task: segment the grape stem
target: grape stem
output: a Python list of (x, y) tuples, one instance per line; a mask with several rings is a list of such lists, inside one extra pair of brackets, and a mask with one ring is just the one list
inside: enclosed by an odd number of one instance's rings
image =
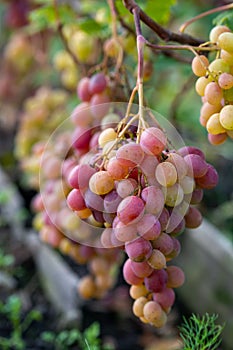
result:
[(214, 13), (219, 12), (225, 11), (233, 8), (233, 3), (226, 5), (215, 8), (204, 12), (183, 23), (180, 27), (179, 30), (180, 33), (184, 33), (185, 29), (191, 24), (200, 19), (204, 17)]
[(177, 42), (181, 44), (187, 44), (191, 45), (198, 46), (202, 43), (203, 43), (203, 40), (198, 39), (191, 36), (187, 34), (179, 33), (175, 33), (167, 29), (166, 29), (160, 25), (145, 13), (137, 4), (134, 0), (122, 0), (125, 7), (132, 13), (135, 8), (138, 12), (138, 15), (141, 21), (147, 25), (153, 31), (163, 40), (168, 42), (169, 41)]

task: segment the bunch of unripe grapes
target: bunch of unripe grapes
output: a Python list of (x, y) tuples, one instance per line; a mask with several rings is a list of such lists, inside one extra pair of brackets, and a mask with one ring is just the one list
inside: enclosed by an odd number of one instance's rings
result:
[(15, 146), (15, 153), (26, 176), (27, 182), (31, 187), (38, 189), (39, 187), (39, 179), (40, 157), (49, 138), (53, 132), (67, 116), (67, 107), (68, 96), (66, 92), (62, 90), (43, 87), (37, 90), (34, 96), (27, 99), (25, 101), (16, 137)]
[(217, 58), (216, 58), (210, 63), (207, 57), (203, 55), (197, 56), (193, 59), (192, 65), (192, 69), (195, 75), (199, 77), (196, 82), (196, 92), (202, 97), (203, 105), (200, 112), (200, 124), (207, 128), (209, 142), (214, 145), (222, 144), (228, 137), (233, 138), (233, 34), (227, 26), (220, 25), (213, 28), (210, 33), (210, 42), (218, 46)]
[[(91, 103), (87, 102), (91, 108), (81, 110), (78, 105), (72, 117), (78, 128), (74, 131), (73, 146), (79, 157), (77, 164), (71, 171), (68, 177), (68, 182), (72, 189), (67, 196), (68, 205), (78, 217), (93, 227), (102, 227), (102, 231), (96, 238), (96, 244), (106, 248), (124, 250), (128, 257), (123, 268), (123, 275), (127, 283), (131, 285), (130, 294), (135, 301), (133, 305), (133, 313), (144, 322), (152, 324), (156, 327), (162, 327), (166, 322), (167, 316), (174, 302), (175, 297), (173, 289), (182, 285), (184, 281), (184, 275), (181, 269), (168, 263), (180, 253), (180, 244), (177, 237), (186, 227), (195, 228), (199, 226), (202, 220), (201, 214), (195, 205), (202, 201), (203, 189), (210, 189), (216, 186), (218, 179), (217, 171), (206, 161), (202, 151), (194, 147), (183, 147), (177, 151), (169, 149), (167, 137), (161, 129), (155, 126), (146, 125), (140, 129), (134, 115), (130, 116), (125, 122), (120, 120), (121, 116), (117, 110), (112, 110), (108, 104), (104, 105), (105, 110), (101, 117), (93, 111)], [(91, 78), (79, 83), (78, 92), (83, 101), (93, 101), (88, 94), (92, 90), (95, 80)], [(83, 114), (91, 113), (93, 121), (92, 128), (88, 128), (88, 118), (82, 118)], [(100, 79), (98, 82), (101, 86), (105, 86)]]

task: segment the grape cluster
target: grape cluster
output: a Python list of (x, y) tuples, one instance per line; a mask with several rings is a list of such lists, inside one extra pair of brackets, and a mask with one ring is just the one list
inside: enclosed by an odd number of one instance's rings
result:
[[(163, 131), (158, 127), (146, 125), (142, 129), (135, 120), (135, 115), (129, 117), (127, 122), (119, 121), (120, 115), (117, 111), (103, 110), (101, 117), (93, 111), (91, 91), (97, 78), (97, 74), (94, 80), (86, 78), (79, 82), (78, 93), (80, 98), (84, 101), (88, 101), (90, 108), (82, 111), (78, 106), (72, 117), (78, 126), (74, 133), (73, 145), (79, 156), (78, 163), (69, 173), (68, 182), (72, 189), (67, 196), (67, 204), (82, 221), (102, 229), (95, 237), (95, 244), (104, 248), (117, 249), (123, 249), (128, 257), (123, 268), (123, 276), (127, 283), (131, 285), (130, 294), (135, 300), (133, 307), (133, 311), (143, 322), (150, 323), (157, 327), (161, 327), (166, 323), (167, 315), (174, 301), (175, 296), (173, 289), (182, 285), (184, 281), (184, 275), (181, 268), (166, 264), (180, 253), (180, 243), (176, 237), (183, 231), (185, 227), (194, 228), (199, 226), (202, 220), (201, 212), (194, 206), (202, 201), (203, 189), (210, 189), (217, 185), (218, 179), (217, 172), (210, 164), (206, 163), (204, 155), (199, 149), (192, 147), (183, 147), (177, 151), (169, 149), (167, 137)], [(94, 127), (87, 129), (79, 127), (87, 118), (82, 117), (84, 111), (90, 113), (94, 116)], [(98, 76), (98, 90), (105, 86), (104, 79)], [(100, 127), (97, 127), (96, 121), (100, 121)], [(97, 92), (97, 87), (93, 90)]]
[(214, 145), (222, 144), (228, 137), (233, 138), (233, 34), (229, 28), (222, 25), (220, 25), (213, 28), (210, 33), (210, 41), (220, 47), (216, 58), (210, 64), (207, 57), (203, 55), (197, 56), (192, 60), (192, 69), (195, 75), (199, 77), (196, 82), (195, 88), (197, 93), (202, 97), (203, 105), (200, 114), (200, 124), (207, 128), (209, 142)]
[(67, 113), (66, 106), (68, 97), (65, 91), (57, 89), (53, 90), (49, 88), (43, 87), (38, 89), (35, 95), (25, 100), (23, 113), (21, 117), (19, 126), (16, 137), (15, 146), (15, 152), (16, 156), (20, 162), (21, 167), (24, 171), (27, 177), (27, 183), (31, 186), (37, 189), (39, 188), (39, 177), (38, 175), (40, 167), (40, 157), (49, 138), (52, 133), (60, 124), (65, 118)]

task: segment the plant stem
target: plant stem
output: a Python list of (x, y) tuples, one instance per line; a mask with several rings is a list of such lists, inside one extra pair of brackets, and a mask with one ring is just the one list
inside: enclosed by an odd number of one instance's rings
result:
[(230, 4), (218, 7), (214, 9), (209, 10), (200, 14), (185, 22), (180, 26), (179, 31), (180, 33), (184, 33), (184, 31), (189, 25), (202, 18), (209, 15), (214, 13), (228, 10), (233, 8), (233, 3)]
[(137, 9), (140, 20), (144, 23), (158, 35), (162, 40), (167, 41), (172, 41), (177, 42), (183, 44), (196, 45), (196, 46), (200, 45), (203, 41), (186, 34), (178, 33), (171, 32), (170, 30), (166, 29), (160, 25), (147, 15), (137, 4), (134, 0), (122, 0), (125, 7), (126, 7), (132, 14), (134, 9)]

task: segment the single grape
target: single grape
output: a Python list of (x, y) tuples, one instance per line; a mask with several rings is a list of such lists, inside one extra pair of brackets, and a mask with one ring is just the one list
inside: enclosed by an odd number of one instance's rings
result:
[(175, 184), (177, 180), (177, 172), (175, 167), (172, 163), (168, 162), (164, 161), (166, 162), (159, 163), (157, 167), (156, 166), (155, 176), (157, 180), (162, 186), (167, 187), (171, 186)]
[(172, 252), (173, 248), (173, 241), (171, 236), (166, 233), (162, 232), (161, 234), (156, 240), (152, 241), (152, 244), (153, 248), (157, 249), (163, 253), (166, 256)]
[(161, 230), (164, 231), (167, 226), (167, 225), (169, 218), (170, 214), (169, 216), (169, 210), (168, 212), (167, 208), (164, 207), (159, 217), (160, 224), (161, 226)]
[[(218, 76), (220, 74), (224, 72), (229, 73), (230, 73), (230, 65), (226, 63), (223, 59), (219, 58), (211, 62), (208, 68), (211, 73)], [(226, 34), (228, 33), (223, 33)]]
[(92, 96), (92, 95), (89, 90), (90, 79), (86, 77), (83, 77), (79, 82), (77, 89), (77, 94), (80, 99), (84, 102), (89, 102)]
[(167, 274), (167, 288), (177, 288), (184, 284), (185, 279), (184, 272), (179, 267), (175, 266), (168, 266), (166, 270)]
[(220, 112), (220, 116), (219, 118), (220, 122), (223, 127), (224, 128), (228, 130), (233, 130), (233, 105), (225, 105)]
[[(148, 260), (148, 264), (154, 269), (158, 269), (158, 270), (162, 269), (166, 267), (166, 259), (164, 255), (161, 251), (157, 249), (153, 249), (152, 253)], [(147, 277), (146, 275), (145, 277)]]
[(122, 199), (117, 193), (115, 190), (113, 190), (107, 194), (104, 198), (104, 208), (105, 212), (110, 213), (116, 213), (117, 211), (118, 206), (122, 200)]
[(201, 77), (206, 75), (206, 70), (209, 65), (209, 61), (207, 57), (203, 55), (199, 55), (201, 56), (195, 56), (192, 61), (192, 67), (193, 73), (197, 76)]
[(198, 204), (202, 201), (203, 197), (203, 193), (204, 193), (202, 189), (198, 188), (197, 188), (193, 191), (191, 199), (190, 204)]
[(97, 210), (103, 212), (104, 210), (104, 201), (102, 197), (101, 196), (94, 193), (88, 188), (85, 192), (84, 195), (85, 202), (87, 207), (91, 209)]
[(222, 73), (219, 77), (218, 82), (219, 86), (223, 89), (227, 90), (232, 88), (233, 86), (233, 75), (228, 73)]
[(148, 291), (153, 292), (155, 293), (160, 292), (166, 287), (167, 281), (167, 272), (163, 269), (159, 270), (154, 270), (150, 276), (146, 277), (144, 281), (145, 283), (145, 285)]
[(67, 203), (71, 209), (77, 211), (81, 210), (86, 209), (86, 205), (84, 199), (80, 190), (78, 189), (73, 189), (68, 195), (67, 199)]
[(143, 278), (147, 277), (153, 272), (153, 268), (149, 265), (147, 261), (139, 262), (132, 261), (131, 265), (132, 269), (137, 276), (141, 278)]
[(205, 127), (207, 122), (211, 115), (213, 115), (215, 113), (221, 112), (220, 111), (222, 107), (221, 105), (211, 105), (210, 103), (206, 102), (202, 105), (200, 113), (201, 122), (202, 126), (204, 126)]
[(233, 53), (227, 52), (229, 51), (221, 50), (220, 53), (220, 58), (224, 60), (224, 61), (230, 65), (232, 65), (233, 57)]
[(207, 130), (210, 134), (215, 135), (223, 133), (226, 131), (220, 122), (220, 114), (218, 113), (216, 113), (212, 115), (207, 122), (206, 126)]
[(137, 228), (135, 224), (133, 225), (126, 225), (119, 221), (114, 228), (114, 233), (117, 239), (122, 242), (130, 242), (134, 240), (138, 237), (137, 232)]
[(101, 93), (106, 89), (107, 85), (107, 83), (105, 75), (102, 73), (98, 73), (94, 75), (90, 78), (89, 85), (89, 91), (91, 95), (92, 95), (96, 94)]
[(128, 284), (135, 285), (141, 285), (143, 282), (143, 278), (139, 278), (133, 271), (132, 266), (132, 262), (129, 258), (124, 264), (123, 269), (123, 276), (125, 280)]
[(189, 210), (185, 216), (185, 224), (187, 228), (195, 228), (199, 227), (202, 221), (202, 216), (200, 212), (197, 208), (194, 207), (190, 207)]
[(124, 179), (116, 183), (116, 190), (118, 194), (121, 198), (125, 198), (134, 194), (134, 192), (136, 189), (138, 185), (136, 181), (136, 180), (129, 178), (128, 179)]
[(98, 142), (100, 147), (103, 148), (105, 144), (109, 142), (109, 141), (113, 141), (116, 140), (117, 136), (117, 134), (113, 128), (108, 128), (104, 130), (103, 130), (100, 135), (99, 138)]
[(89, 181), (89, 186), (91, 191), (96, 194), (99, 195), (103, 195), (109, 193), (114, 187), (114, 181), (110, 175), (105, 171), (99, 171), (92, 175), (92, 176)]
[(129, 290), (130, 295), (133, 299), (137, 299), (141, 297), (141, 296), (145, 296), (149, 293), (148, 292), (145, 286), (143, 284), (141, 285), (132, 285), (130, 288), (130, 292)]
[(160, 235), (161, 231), (161, 227), (160, 223), (156, 217), (154, 215), (150, 214), (145, 214), (142, 218), (137, 224), (137, 231), (140, 236), (147, 240), (155, 240)]
[(205, 97), (207, 102), (213, 105), (217, 105), (221, 104), (221, 100), (223, 99), (223, 92), (218, 83), (214, 82), (210, 82), (206, 87), (205, 90)]
[(166, 162), (170, 162), (171, 163), (175, 166), (177, 173), (177, 177), (179, 181), (183, 179), (186, 175), (187, 173), (188, 167), (182, 156), (174, 152), (172, 152), (168, 154), (168, 159), (167, 157)]
[(120, 220), (121, 221), (125, 224), (134, 223), (138, 222), (142, 217), (144, 213), (145, 209), (144, 203), (142, 199), (137, 196), (130, 196), (125, 198), (124, 198), (120, 204), (119, 205), (117, 211), (117, 215)]
[(169, 309), (174, 303), (175, 299), (175, 292), (170, 288), (166, 288), (161, 292), (157, 293), (153, 293), (153, 300), (159, 304), (165, 310)]
[(107, 164), (106, 169), (110, 176), (115, 180), (120, 180), (125, 178), (129, 173), (129, 167), (126, 165), (121, 163), (120, 160), (114, 157), (112, 158), (111, 158)]
[(80, 280), (78, 286), (78, 291), (82, 298), (86, 299), (90, 299), (90, 298), (94, 297), (96, 289), (96, 284), (95, 286), (94, 279), (90, 276), (86, 276), (81, 279)]
[(230, 32), (230, 30), (227, 26), (223, 25), (218, 25), (214, 27), (213, 27), (211, 31), (210, 32), (210, 33), (209, 37), (211, 42), (216, 43), (218, 42), (218, 39), (221, 34), (225, 32)]
[(216, 170), (212, 165), (208, 164), (207, 165), (207, 171), (204, 176), (201, 177), (196, 179), (196, 182), (199, 187), (206, 189), (211, 189), (215, 187), (217, 185), (218, 181), (218, 174)]
[(184, 193), (182, 187), (177, 183), (172, 186), (168, 187), (166, 190), (165, 200), (165, 204), (170, 207), (174, 207), (179, 205), (182, 201), (184, 197)]
[(161, 307), (157, 302), (153, 301), (148, 301), (144, 306), (143, 310), (143, 314), (144, 316), (148, 321), (148, 322), (153, 324), (160, 319), (162, 314), (163, 314), (163, 311)]
[(90, 141), (92, 136), (92, 133), (90, 129), (88, 129), (80, 127), (76, 127), (74, 132), (72, 136), (72, 145), (75, 149), (80, 150), (88, 150)]
[(86, 128), (87, 127), (90, 125), (93, 119), (93, 116), (91, 115), (89, 103), (85, 102), (82, 102), (74, 109), (71, 115), (71, 119), (74, 124), (80, 127)]
[(164, 195), (161, 189), (154, 186), (148, 186), (143, 189), (141, 195), (142, 199), (146, 202), (145, 207), (146, 212), (154, 215), (159, 216), (161, 213), (163, 209), (165, 202), (165, 201)]
[(231, 53), (233, 52), (233, 33), (229, 32), (225, 32), (221, 34), (220, 34), (218, 38), (218, 44), (220, 48), (227, 51)]
[(132, 167), (139, 165), (140, 165), (143, 160), (144, 156), (144, 153), (140, 145), (132, 142), (127, 144), (126, 144), (119, 148), (116, 154), (116, 158), (118, 159), (120, 163), (127, 166)]
[(138, 317), (142, 317), (144, 315), (143, 310), (143, 309), (145, 305), (148, 301), (146, 297), (145, 296), (141, 296), (135, 300), (133, 306), (133, 311), (134, 315)]
[(163, 132), (163, 131), (155, 127), (151, 127), (149, 128), (148, 128), (142, 132), (140, 140), (140, 144), (144, 152), (150, 155), (159, 155), (165, 147), (166, 145), (167, 140), (166, 136)]
[(125, 250), (130, 259), (136, 262), (141, 262), (146, 260), (151, 256), (152, 252), (152, 247), (151, 243), (143, 238), (140, 237), (140, 238), (135, 239), (134, 241), (128, 242), (125, 245)]
[(93, 168), (87, 164), (80, 164), (76, 166), (71, 170), (71, 171), (68, 178), (68, 182), (70, 186), (77, 189), (81, 189), (83, 190), (87, 188), (89, 184), (89, 181), (92, 175), (96, 172), (94, 168)]
[(207, 171), (207, 164), (202, 158), (202, 157), (196, 154), (189, 154), (184, 157), (184, 159), (186, 162), (189, 168), (188, 175), (191, 176), (193, 175), (196, 178), (202, 177)]
[(204, 96), (205, 94), (205, 89), (208, 84), (212, 81), (210, 76), (209, 77), (202, 76), (198, 78), (195, 85), (195, 89), (199, 96)]
[(195, 186), (195, 182), (193, 178), (189, 176), (185, 176), (180, 182), (180, 186), (182, 187), (184, 195), (185, 194), (191, 194), (193, 191)]

